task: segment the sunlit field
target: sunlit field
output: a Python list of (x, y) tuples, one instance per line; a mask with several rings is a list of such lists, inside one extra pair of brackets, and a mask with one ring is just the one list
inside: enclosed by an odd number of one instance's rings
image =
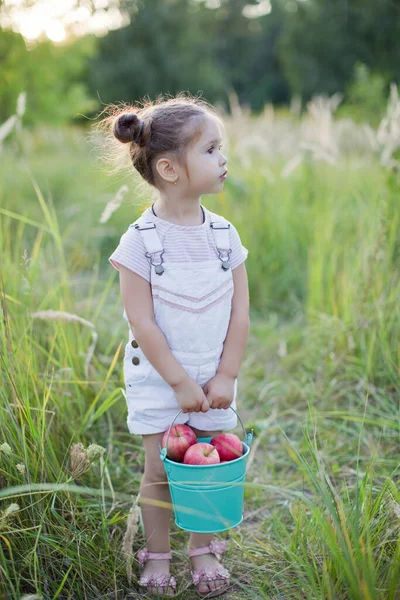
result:
[[(203, 196), (203, 204), (234, 222), (249, 253), (247, 265), (251, 303), (251, 333), (239, 381), (238, 410), (246, 428), (255, 434), (247, 471), (244, 518), (240, 526), (216, 537), (232, 541), (222, 561), (231, 572), (232, 588), (224, 597), (234, 599), (400, 600), (399, 384), (400, 336), (400, 204), (399, 145), (400, 105), (396, 88), (392, 87), (385, 119), (376, 128), (341, 116), (338, 98), (316, 98), (301, 111), (295, 104), (285, 112), (268, 107), (256, 118), (233, 103), (233, 115), (225, 117), (229, 176), (219, 196)], [(128, 433), (122, 367), (127, 334), (117, 272), (107, 261), (122, 234), (151, 201), (151, 190), (146, 192), (130, 170), (110, 174), (100, 157), (102, 139), (88, 128), (25, 130), (19, 115), (0, 128), (0, 237), (1, 271), (0, 595), (6, 599), (63, 599), (138, 598), (138, 564), (134, 555), (145, 543), (136, 499), (145, 458), (140, 437)], [(190, 579), (190, 564), (184, 552), (189, 536), (171, 521), (172, 570), (183, 598), (198, 598)]]

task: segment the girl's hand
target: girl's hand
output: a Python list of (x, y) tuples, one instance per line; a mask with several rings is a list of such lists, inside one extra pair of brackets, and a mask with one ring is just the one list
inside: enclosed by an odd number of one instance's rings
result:
[(203, 388), (209, 403), (210, 408), (219, 408), (228, 409), (233, 401), (234, 397), (234, 390), (235, 380), (236, 379), (222, 373), (217, 373)]
[(194, 412), (206, 412), (210, 409), (209, 403), (203, 391), (202, 387), (189, 377), (187, 378), (177, 385), (173, 387), (177, 401), (183, 413)]

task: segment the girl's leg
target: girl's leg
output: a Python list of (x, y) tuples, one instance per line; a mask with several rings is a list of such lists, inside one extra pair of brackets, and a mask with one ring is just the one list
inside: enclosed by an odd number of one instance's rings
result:
[[(145, 467), (140, 486), (140, 504), (146, 540), (146, 546), (150, 552), (166, 553), (170, 551), (169, 530), (172, 512), (170, 492), (164, 467), (159, 455), (159, 446), (163, 433), (142, 435), (145, 452)], [(143, 574), (150, 575), (156, 572), (170, 574), (170, 560), (166, 560), (148, 560), (144, 567)], [(148, 587), (147, 592), (164, 594), (169, 591), (164, 587)]]
[[(220, 563), (215, 555), (211, 554), (207, 554), (194, 557), (191, 558), (193, 569), (198, 569), (217, 568)], [(190, 535), (189, 548), (192, 549), (208, 546), (215, 534), (201, 534), (192, 532)], [(213, 590), (216, 590), (226, 584), (226, 580), (218, 579), (217, 580), (208, 582), (199, 582), (198, 589), (200, 593), (206, 593)], [(197, 437), (213, 437), (218, 434), (223, 433), (222, 431), (203, 431), (191, 426)]]

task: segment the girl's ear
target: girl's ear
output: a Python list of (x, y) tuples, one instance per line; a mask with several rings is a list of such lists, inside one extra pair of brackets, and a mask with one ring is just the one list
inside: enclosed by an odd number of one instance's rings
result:
[(171, 160), (167, 158), (161, 158), (157, 160), (155, 167), (160, 177), (165, 181), (169, 182), (174, 183), (178, 177), (178, 174)]

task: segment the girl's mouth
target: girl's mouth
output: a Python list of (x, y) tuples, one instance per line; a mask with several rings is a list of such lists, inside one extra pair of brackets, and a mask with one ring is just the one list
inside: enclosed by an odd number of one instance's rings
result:
[(226, 171), (222, 176), (221, 174), (220, 179), (225, 180), (227, 176), (228, 171)]

